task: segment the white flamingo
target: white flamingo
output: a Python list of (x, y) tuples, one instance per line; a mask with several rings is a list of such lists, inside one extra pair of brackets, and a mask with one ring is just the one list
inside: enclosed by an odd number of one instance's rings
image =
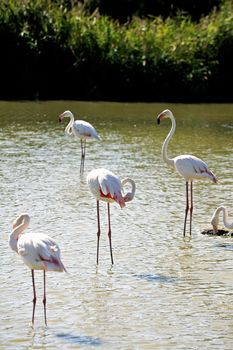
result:
[[(97, 220), (98, 224), (97, 239), (97, 265), (99, 261), (99, 251), (100, 227), (100, 222), (99, 201), (101, 200), (107, 202), (108, 216), (108, 232), (110, 251), (112, 265), (113, 263), (112, 245), (111, 236), (110, 209), (110, 203), (115, 201), (123, 208), (126, 202), (132, 201), (134, 197), (136, 188), (135, 182), (131, 178), (126, 178), (122, 180), (117, 176), (110, 171), (103, 168), (99, 168), (91, 171), (87, 176), (87, 183), (91, 192), (97, 200)], [(123, 186), (125, 186), (128, 182), (132, 188), (131, 192), (126, 193), (126, 195), (122, 195)]]
[(79, 138), (80, 139), (81, 149), (81, 159), (80, 172), (82, 173), (84, 168), (84, 164), (86, 148), (86, 140), (89, 139), (94, 139), (98, 140), (100, 139), (94, 127), (89, 123), (85, 121), (81, 120), (74, 120), (74, 116), (72, 112), (68, 110), (64, 112), (59, 116), (59, 120), (61, 123), (64, 118), (70, 118), (70, 120), (68, 124), (65, 129), (65, 133), (70, 136), (74, 136)]
[(219, 218), (221, 212), (223, 212), (223, 221), (224, 227), (229, 229), (233, 229), (233, 221), (231, 222), (229, 221), (228, 216), (228, 209), (224, 206), (219, 206), (215, 211), (211, 219), (211, 223), (213, 227), (213, 232), (216, 233), (218, 232)]
[(60, 250), (58, 246), (54, 240), (47, 235), (40, 233), (30, 233), (32, 232), (23, 233), (29, 225), (30, 221), (30, 218), (28, 214), (24, 213), (17, 217), (13, 223), (13, 230), (9, 237), (9, 244), (12, 249), (20, 255), (24, 263), (30, 268), (32, 273), (33, 295), (33, 300), (32, 323), (34, 326), (34, 321), (36, 301), (36, 292), (34, 274), (34, 270), (44, 270), (44, 295), (43, 299), (44, 309), (44, 315), (45, 325), (47, 325), (46, 308), (46, 280), (45, 275), (46, 271), (54, 271), (61, 272), (66, 270), (61, 260), (60, 255)]
[[(200, 159), (194, 156), (190, 155), (182, 155), (175, 157), (171, 159), (167, 157), (167, 150), (168, 144), (173, 135), (176, 127), (176, 123), (173, 114), (170, 110), (166, 109), (158, 115), (157, 120), (158, 124), (160, 124), (160, 121), (166, 118), (170, 118), (172, 122), (172, 127), (165, 140), (162, 147), (162, 155), (163, 159), (167, 164), (173, 168), (185, 179), (186, 183), (186, 205), (184, 225), (183, 235), (185, 236), (187, 216), (190, 210), (190, 236), (191, 234), (192, 221), (193, 205), (193, 180), (195, 179), (200, 180), (209, 179), (216, 183), (217, 183), (217, 179), (215, 175), (208, 168), (207, 164)], [(190, 184), (190, 205), (189, 202), (189, 182)]]

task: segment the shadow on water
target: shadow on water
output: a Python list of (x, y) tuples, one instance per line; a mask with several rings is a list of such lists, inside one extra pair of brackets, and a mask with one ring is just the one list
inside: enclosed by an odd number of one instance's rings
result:
[(140, 275), (135, 275), (133, 276), (139, 279), (145, 280), (149, 282), (169, 283), (173, 283), (177, 281), (176, 280), (174, 277), (170, 277), (158, 274), (154, 275), (155, 274), (138, 274)]
[(102, 342), (98, 339), (87, 336), (83, 336), (75, 335), (71, 333), (59, 333), (55, 335), (57, 336), (57, 337), (67, 342), (75, 344), (89, 345), (94, 346), (98, 346), (102, 345)]
[(219, 243), (221, 244), (217, 244), (216, 247), (222, 249), (222, 248), (228, 251), (233, 251), (233, 245), (228, 243)]

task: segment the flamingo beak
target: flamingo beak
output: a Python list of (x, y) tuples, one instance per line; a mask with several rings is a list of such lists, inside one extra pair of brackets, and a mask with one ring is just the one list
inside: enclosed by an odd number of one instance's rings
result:
[(158, 116), (157, 119), (157, 123), (159, 126), (160, 122), (160, 116)]
[(59, 122), (62, 122), (62, 118), (63, 119), (60, 115), (59, 117)]

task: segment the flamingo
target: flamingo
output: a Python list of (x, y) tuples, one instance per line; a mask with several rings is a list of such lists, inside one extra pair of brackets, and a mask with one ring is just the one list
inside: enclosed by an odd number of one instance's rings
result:
[[(190, 237), (191, 235), (192, 222), (193, 204), (193, 180), (195, 179), (199, 180), (210, 179), (215, 183), (219, 182), (213, 172), (209, 170), (207, 164), (200, 159), (194, 156), (190, 155), (182, 155), (175, 157), (171, 159), (167, 157), (167, 150), (168, 144), (174, 133), (176, 126), (176, 122), (173, 114), (170, 110), (166, 109), (159, 114), (157, 118), (157, 123), (160, 124), (160, 121), (166, 118), (171, 118), (172, 126), (163, 144), (162, 149), (162, 156), (164, 161), (170, 166), (174, 169), (185, 179), (186, 185), (186, 204), (184, 225), (183, 234), (185, 236), (188, 211), (190, 211)], [(190, 184), (190, 205), (189, 202), (189, 182)]]
[(81, 120), (74, 120), (74, 116), (72, 112), (68, 110), (64, 112), (59, 116), (59, 122), (63, 122), (62, 121), (65, 117), (70, 118), (70, 122), (68, 124), (65, 129), (65, 133), (70, 136), (80, 137), (81, 151), (81, 156), (80, 173), (82, 173), (84, 169), (84, 165), (86, 146), (86, 140), (89, 139), (94, 139), (99, 140), (100, 138), (97, 133), (94, 127), (89, 123), (85, 121)]
[[(111, 237), (110, 209), (110, 203), (115, 201), (119, 204), (122, 209), (125, 205), (125, 203), (133, 200), (135, 194), (136, 186), (134, 181), (128, 177), (124, 179), (120, 180), (120, 178), (110, 171), (103, 168), (99, 168), (91, 171), (87, 176), (87, 183), (91, 192), (97, 200), (97, 220), (98, 224), (97, 239), (97, 266), (99, 261), (99, 251), (100, 227), (100, 220), (99, 201), (101, 200), (107, 202), (108, 218), (108, 234), (110, 250), (111, 262), (113, 264), (112, 244)], [(132, 186), (131, 192), (127, 192), (125, 196), (122, 195), (122, 188), (128, 183)]]
[(13, 223), (13, 230), (9, 237), (9, 244), (12, 250), (13, 250), (20, 255), (24, 263), (31, 269), (33, 290), (33, 302), (32, 321), (32, 325), (34, 325), (34, 321), (36, 301), (36, 292), (34, 274), (34, 270), (43, 270), (44, 274), (43, 276), (44, 284), (44, 295), (43, 299), (44, 311), (44, 318), (45, 324), (47, 327), (46, 306), (46, 277), (45, 275), (46, 271), (53, 271), (62, 272), (66, 270), (61, 260), (60, 255), (60, 251), (59, 247), (54, 240), (47, 235), (40, 233), (34, 233), (28, 232), (24, 234), (24, 232), (29, 225), (30, 221), (30, 217), (27, 213), (23, 213), (17, 217)]
[(218, 232), (219, 218), (221, 211), (223, 212), (223, 219), (224, 227), (229, 229), (233, 229), (233, 220), (231, 223), (228, 219), (228, 209), (224, 206), (219, 206), (215, 211), (211, 219), (211, 223), (213, 227), (213, 232), (216, 233)]

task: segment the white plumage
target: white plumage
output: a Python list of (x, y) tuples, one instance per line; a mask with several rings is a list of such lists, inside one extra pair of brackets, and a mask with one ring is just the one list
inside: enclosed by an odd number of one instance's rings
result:
[(95, 196), (97, 200), (100, 200), (108, 202), (112, 202), (116, 201), (121, 207), (125, 207), (125, 201), (122, 194), (122, 184), (118, 176), (110, 171), (103, 168), (98, 168), (100, 169), (95, 169), (90, 172), (87, 177), (87, 183), (91, 192)]
[[(108, 212), (108, 233), (110, 249), (111, 259), (113, 265), (113, 260), (111, 238), (110, 210), (109, 203), (116, 201), (122, 208), (125, 206), (125, 203), (130, 201), (134, 198), (136, 187), (135, 183), (131, 178), (126, 178), (122, 180), (112, 172), (103, 168), (99, 168), (91, 171), (87, 176), (87, 183), (91, 192), (97, 200), (97, 219), (98, 223), (97, 240), (97, 265), (99, 258), (99, 248), (100, 228), (100, 224), (99, 201), (101, 200), (107, 202)], [(122, 192), (123, 188), (128, 182), (131, 186), (132, 190), (123, 196)]]
[(90, 123), (83, 120), (74, 120), (74, 116), (72, 112), (68, 110), (64, 112), (59, 116), (59, 121), (62, 122), (62, 121), (65, 117), (70, 118), (70, 120), (67, 126), (66, 125), (65, 133), (70, 136), (78, 137), (80, 139), (81, 149), (81, 159), (80, 172), (82, 172), (84, 168), (84, 163), (86, 147), (86, 140), (90, 139), (94, 139), (98, 140), (100, 139), (95, 129)]
[[(191, 229), (193, 206), (193, 183), (192, 185), (194, 179), (201, 180), (207, 179), (211, 180), (215, 183), (217, 183), (217, 179), (213, 172), (209, 170), (207, 164), (200, 159), (192, 155), (182, 155), (172, 158), (168, 158), (167, 154), (167, 150), (168, 144), (175, 131), (176, 125), (175, 119), (172, 112), (170, 110), (166, 109), (158, 115), (157, 120), (158, 124), (160, 124), (160, 121), (166, 118), (170, 118), (172, 122), (172, 126), (170, 131), (165, 140), (162, 147), (162, 155), (163, 159), (167, 164), (173, 168), (185, 179), (186, 183), (186, 209), (185, 214), (184, 229), (183, 233), (185, 237), (186, 225), (188, 211), (190, 211), (190, 236), (191, 234)], [(190, 184), (190, 204), (189, 201), (189, 182)]]
[(28, 214), (24, 213), (17, 217), (13, 224), (13, 230), (9, 237), (9, 244), (11, 248), (19, 254), (25, 264), (32, 270), (33, 292), (34, 294), (33, 305), (32, 324), (34, 324), (34, 315), (35, 311), (36, 297), (34, 275), (34, 270), (44, 270), (44, 297), (43, 301), (44, 305), (44, 310), (45, 324), (47, 324), (46, 313), (46, 301), (45, 278), (45, 271), (54, 271), (61, 272), (66, 270), (61, 260), (60, 249), (56, 242), (52, 238), (45, 234), (39, 233), (34, 233), (30, 232), (24, 233), (30, 222), (30, 218)]
[(209, 170), (207, 165), (205, 162), (198, 158), (194, 156), (190, 155), (181, 155), (174, 158), (173, 157), (174, 162), (174, 166), (177, 172), (187, 181), (191, 181), (195, 179), (200, 180), (209, 179), (213, 181), (213, 182), (217, 182), (217, 180), (213, 173)]
[(213, 230), (216, 234), (218, 230), (219, 221), (219, 217), (221, 212), (223, 213), (223, 221), (224, 227), (229, 229), (233, 229), (233, 221), (231, 222), (229, 221), (228, 214), (228, 210), (227, 208), (223, 206), (219, 206), (215, 211), (211, 219), (211, 223), (213, 227)]

